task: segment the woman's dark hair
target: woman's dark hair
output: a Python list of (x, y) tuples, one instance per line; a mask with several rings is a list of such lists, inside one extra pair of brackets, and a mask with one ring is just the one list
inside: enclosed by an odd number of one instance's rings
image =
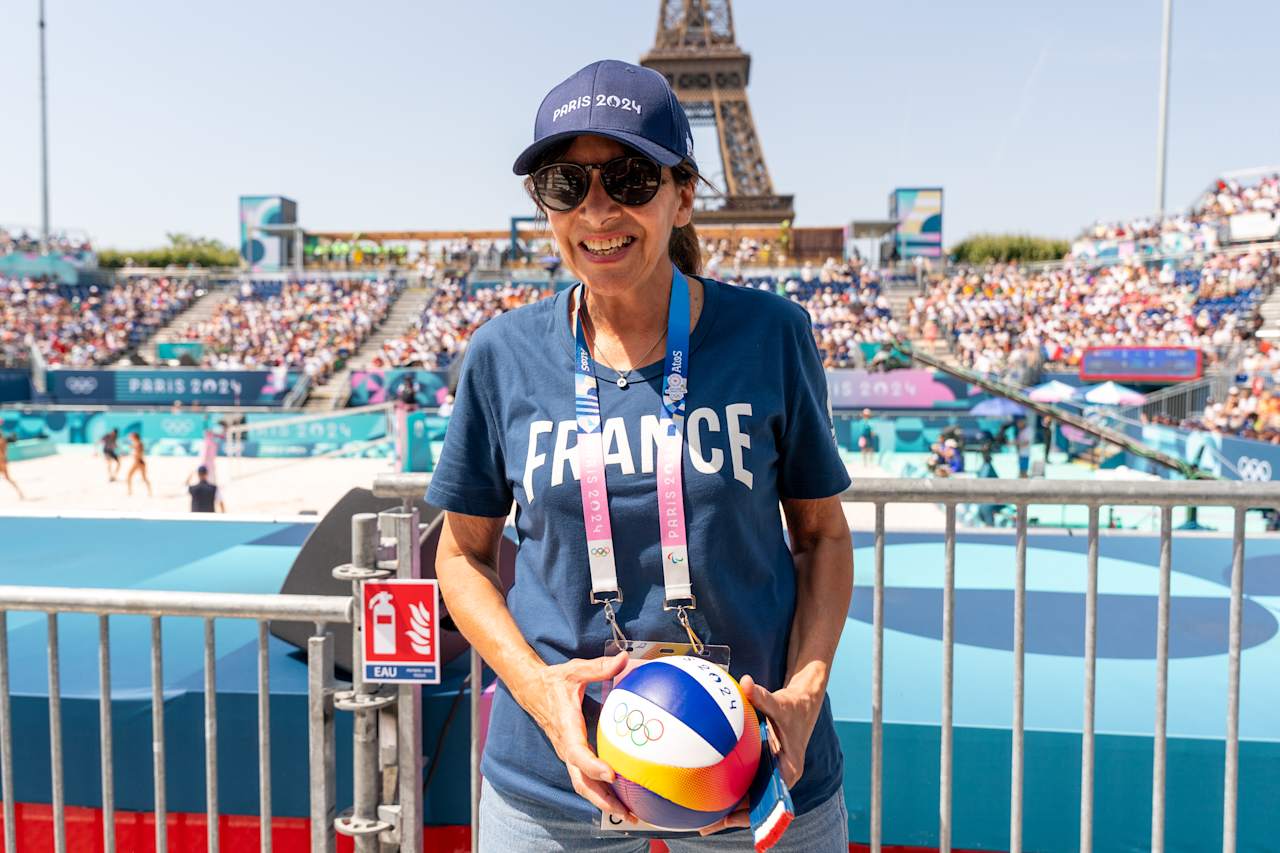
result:
[[(692, 220), (687, 225), (673, 229), (668, 241), (668, 252), (673, 263), (684, 275), (699, 275), (702, 269), (701, 243)], [(532, 172), (550, 163), (559, 162), (572, 144), (572, 138), (549, 149), (533, 167)], [(697, 181), (699, 176), (687, 163), (671, 168), (672, 178), (678, 188)], [(546, 213), (533, 190), (532, 176), (525, 176), (524, 188), (539, 210), (534, 225), (545, 225)], [(645, 156), (642, 152), (624, 145), (625, 156)]]

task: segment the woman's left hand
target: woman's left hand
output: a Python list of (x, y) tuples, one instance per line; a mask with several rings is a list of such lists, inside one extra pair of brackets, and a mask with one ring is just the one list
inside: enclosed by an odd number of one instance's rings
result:
[[(750, 675), (745, 675), (740, 681), (743, 692), (756, 711), (768, 719), (771, 736), (769, 745), (775, 755), (781, 775), (789, 789), (802, 777), (807, 746), (822, 705), (823, 694), (812, 695), (797, 687), (785, 687), (773, 692), (757, 684)], [(736, 809), (720, 821), (699, 831), (704, 836), (732, 827), (749, 827), (749, 805), (745, 799)]]
[(820, 692), (815, 695), (796, 686), (783, 687), (776, 691), (770, 691), (756, 683), (750, 675), (744, 675), (740, 682), (742, 690), (757, 712), (767, 718), (771, 735), (770, 741), (784, 782), (790, 789), (798, 782), (803, 773), (807, 746), (822, 706), (824, 693)]

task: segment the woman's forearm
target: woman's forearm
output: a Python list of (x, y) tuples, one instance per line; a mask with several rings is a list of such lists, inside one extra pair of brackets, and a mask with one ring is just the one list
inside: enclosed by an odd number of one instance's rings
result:
[(505, 598), (486, 575), (485, 567), (475, 567), (469, 558), (460, 555), (437, 563), (437, 573), (444, 599), (454, 623), (485, 661), (514, 693), (530, 673), (544, 665), (522, 635), (507, 607)]
[(843, 542), (824, 540), (801, 558), (796, 557), (797, 585), (797, 598), (788, 651), (786, 686), (798, 686), (819, 695), (825, 692), (834, 655), (846, 620), (853, 587), (853, 566), (851, 545), (847, 533)]
[(833, 659), (848, 613), (854, 580), (851, 538), (838, 499), (789, 502), (787, 509), (797, 583), (796, 607), (792, 622), (784, 686), (799, 688), (818, 697), (825, 692)]
[(475, 649), (522, 704), (523, 688), (545, 664), (528, 644), (507, 607), (496, 565), (502, 519), (491, 520), (448, 514), (437, 549), (436, 572), (443, 598), (454, 623)]

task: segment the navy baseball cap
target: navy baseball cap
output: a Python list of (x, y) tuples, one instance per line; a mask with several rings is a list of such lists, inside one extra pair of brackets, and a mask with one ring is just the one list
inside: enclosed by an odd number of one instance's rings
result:
[(543, 154), (558, 142), (586, 133), (606, 137), (638, 150), (664, 166), (673, 167), (687, 162), (697, 171), (688, 117), (665, 78), (654, 70), (616, 60), (601, 60), (586, 66), (552, 89), (540, 105), (535, 122), (534, 141), (516, 159), (512, 170), (519, 175), (530, 174)]

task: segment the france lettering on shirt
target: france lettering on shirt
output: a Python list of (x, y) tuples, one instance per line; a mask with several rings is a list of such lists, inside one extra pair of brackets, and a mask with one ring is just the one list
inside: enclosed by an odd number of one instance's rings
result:
[[(745, 421), (752, 416), (752, 405), (748, 403), (731, 403), (724, 408), (722, 415), (711, 407), (696, 408), (689, 416), (685, 429), (690, 462), (697, 473), (709, 475), (718, 474), (724, 466), (725, 454), (721, 448), (712, 446), (710, 436), (724, 434), (734, 478), (751, 490), (754, 480), (746, 455), (752, 445)], [(580, 475), (575, 444), (569, 444), (576, 435), (577, 421), (534, 420), (529, 423), (527, 450), (522, 483), (529, 504), (535, 501), (534, 473), (551, 462), (550, 487), (561, 486), (567, 478), (576, 481)], [(622, 474), (652, 474), (655, 469), (656, 449), (663, 436), (662, 424), (655, 413), (641, 416), (638, 453), (634, 452), (626, 423), (620, 416), (603, 420), (601, 430), (605, 466)]]

